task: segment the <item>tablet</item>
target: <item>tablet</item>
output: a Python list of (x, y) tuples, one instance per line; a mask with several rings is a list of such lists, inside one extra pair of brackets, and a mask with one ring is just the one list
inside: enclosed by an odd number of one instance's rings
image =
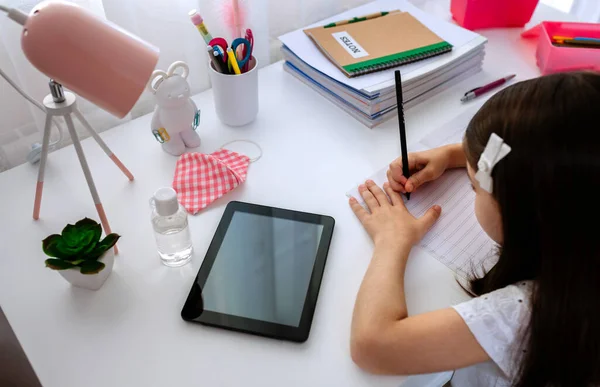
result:
[(334, 219), (330, 217), (240, 202), (230, 202), (226, 209), (195, 280), (181, 313), (184, 320), (242, 332), (298, 342), (306, 341), (309, 334), (334, 226)]

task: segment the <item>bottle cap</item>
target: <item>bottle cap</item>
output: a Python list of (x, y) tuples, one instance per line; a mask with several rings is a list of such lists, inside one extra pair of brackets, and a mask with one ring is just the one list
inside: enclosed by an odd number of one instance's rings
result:
[(162, 216), (167, 216), (174, 215), (179, 209), (179, 205), (176, 192), (173, 188), (169, 187), (164, 187), (159, 189), (154, 193), (153, 198), (157, 213)]

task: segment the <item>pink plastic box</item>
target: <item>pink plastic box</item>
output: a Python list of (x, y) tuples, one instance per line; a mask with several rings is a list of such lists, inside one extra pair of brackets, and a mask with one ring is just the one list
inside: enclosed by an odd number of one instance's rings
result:
[(522, 27), (530, 20), (539, 0), (451, 0), (451, 13), (458, 24), (470, 30), (485, 28), (518, 27)]
[(522, 33), (522, 37), (528, 38), (539, 37), (536, 53), (537, 64), (543, 74), (567, 71), (582, 70), (586, 69), (591, 70), (600, 71), (600, 48), (559, 47), (552, 44), (552, 36), (600, 38), (600, 23), (551, 22), (546, 21)]

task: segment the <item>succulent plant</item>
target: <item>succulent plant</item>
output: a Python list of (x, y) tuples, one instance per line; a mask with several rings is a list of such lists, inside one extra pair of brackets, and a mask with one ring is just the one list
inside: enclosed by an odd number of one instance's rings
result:
[(82, 274), (95, 274), (101, 271), (106, 265), (98, 260), (104, 253), (115, 245), (120, 236), (114, 233), (107, 235), (104, 239), (100, 240), (102, 229), (101, 225), (89, 218), (84, 218), (73, 225), (69, 224), (63, 229), (61, 235), (55, 234), (51, 235), (44, 239), (42, 245), (44, 253), (48, 256), (53, 258), (46, 259), (45, 263), (48, 268), (55, 270), (63, 270), (78, 267)]

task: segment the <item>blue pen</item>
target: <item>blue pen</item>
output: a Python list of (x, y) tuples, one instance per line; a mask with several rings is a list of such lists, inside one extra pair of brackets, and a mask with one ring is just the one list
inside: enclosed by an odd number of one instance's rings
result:
[(579, 37), (576, 37), (572, 39), (576, 41), (588, 42), (599, 43), (600, 43), (600, 38)]

